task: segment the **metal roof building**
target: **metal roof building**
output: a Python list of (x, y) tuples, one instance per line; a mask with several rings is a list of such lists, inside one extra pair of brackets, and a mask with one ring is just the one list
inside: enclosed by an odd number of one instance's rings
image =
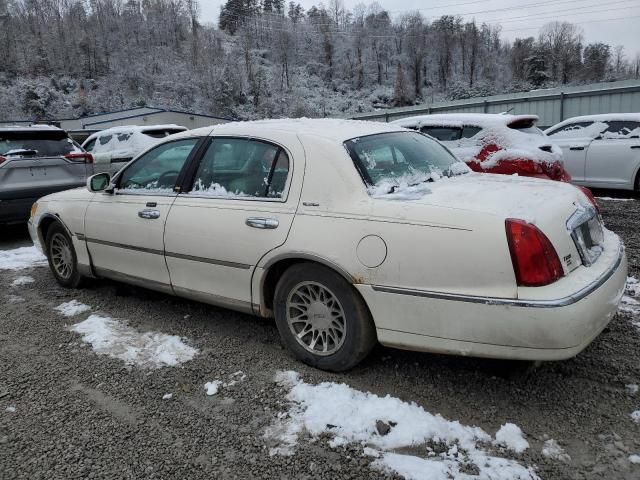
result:
[(383, 121), (387, 122), (414, 115), (437, 113), (496, 113), (507, 112), (515, 114), (534, 114), (540, 117), (539, 126), (548, 127), (574, 116), (604, 113), (621, 113), (640, 112), (640, 80), (627, 80), (623, 81), (593, 84), (571, 87), (562, 87), (452, 101), (398, 108), (387, 109), (374, 112), (355, 115), (351, 118), (363, 120)]

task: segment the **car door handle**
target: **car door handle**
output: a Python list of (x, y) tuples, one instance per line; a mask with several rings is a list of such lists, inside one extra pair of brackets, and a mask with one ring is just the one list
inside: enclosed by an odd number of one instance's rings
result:
[(585, 147), (583, 146), (577, 146), (573, 147), (570, 147), (569, 150), (576, 151), (580, 151), (585, 149)]
[(160, 216), (160, 211), (152, 209), (145, 209), (138, 212), (138, 216), (141, 218), (146, 219), (158, 219)]
[(633, 145), (629, 148), (634, 149), (640, 149), (640, 145)]
[(254, 228), (265, 229), (274, 229), (278, 227), (279, 223), (277, 219), (269, 218), (253, 217), (246, 219), (246, 225)]

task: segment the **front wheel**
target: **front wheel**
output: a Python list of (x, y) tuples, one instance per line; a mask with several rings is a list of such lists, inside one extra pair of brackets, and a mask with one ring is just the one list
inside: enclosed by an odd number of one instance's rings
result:
[(376, 342), (375, 329), (368, 308), (353, 286), (342, 277), (326, 267), (311, 263), (301, 263), (293, 266), (284, 273), (277, 285), (274, 299), (276, 323), (283, 342), (292, 353), (303, 362), (320, 369), (335, 371), (343, 371), (353, 367), (365, 358)]
[(46, 251), (50, 268), (58, 283), (62, 286), (68, 288), (78, 288), (82, 284), (84, 277), (79, 273), (76, 254), (72, 241), (63, 226), (58, 223), (54, 223), (48, 230), (46, 238)]

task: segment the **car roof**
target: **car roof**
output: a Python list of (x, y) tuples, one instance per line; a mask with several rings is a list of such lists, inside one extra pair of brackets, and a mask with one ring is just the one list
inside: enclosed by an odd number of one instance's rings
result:
[(539, 121), (539, 117), (535, 115), (490, 114), (478, 113), (449, 113), (447, 114), (434, 114), (414, 116), (393, 121), (391, 123), (407, 127), (410, 126), (426, 125), (435, 126), (440, 125), (445, 126), (457, 126), (472, 125), (484, 128), (509, 125), (514, 122), (525, 120)]
[(87, 142), (98, 137), (111, 134), (115, 134), (125, 132), (144, 132), (149, 130), (178, 129), (184, 131), (188, 131), (187, 127), (182, 126), (175, 124), (162, 124), (158, 125), (131, 125), (111, 127), (107, 129), (101, 130), (90, 135), (83, 143)]
[(549, 130), (572, 123), (581, 122), (593, 122), (616, 121), (635, 121), (640, 122), (640, 113), (609, 113), (607, 114), (588, 115), (572, 117), (565, 120), (553, 126)]
[(231, 122), (194, 130), (172, 137), (208, 134), (213, 135), (224, 135), (267, 136), (283, 132), (299, 135), (311, 135), (341, 142), (358, 137), (380, 133), (403, 131), (405, 130), (397, 125), (379, 122), (339, 119), (315, 119), (305, 118), (287, 119), (278, 119), (236, 122)]
[(35, 124), (37, 125), (23, 126), (18, 125), (14, 126), (0, 126), (0, 132), (18, 132), (51, 131), (59, 131), (64, 132), (64, 130), (60, 128), (50, 125), (43, 124), (41, 125)]

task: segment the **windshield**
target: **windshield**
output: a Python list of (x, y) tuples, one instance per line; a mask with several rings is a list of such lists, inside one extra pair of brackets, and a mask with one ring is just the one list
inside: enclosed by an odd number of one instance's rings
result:
[(449, 151), (436, 141), (420, 133), (407, 131), (378, 134), (355, 138), (344, 143), (354, 161), (365, 182), (372, 186), (391, 183), (417, 183), (436, 180), (442, 176), (449, 176), (469, 172), (468, 167), (453, 156)]
[(42, 157), (51, 156), (63, 156), (70, 153), (80, 152), (81, 150), (63, 131), (35, 131), (29, 132), (25, 131), (7, 132), (0, 132), (0, 155), (5, 155), (14, 152), (19, 154), (23, 151), (36, 151), (30, 155)]

